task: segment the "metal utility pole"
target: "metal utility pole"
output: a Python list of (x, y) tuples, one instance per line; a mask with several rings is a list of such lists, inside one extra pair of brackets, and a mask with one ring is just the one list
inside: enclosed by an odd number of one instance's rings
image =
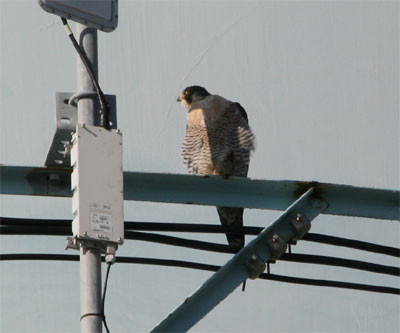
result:
[[(81, 98), (78, 102), (78, 124), (97, 125), (97, 110), (96, 106), (97, 102), (95, 92), (95, 87), (86, 69), (78, 54), (77, 57), (77, 93), (83, 94), (89, 92), (93, 93), (93, 98)], [(77, 41), (85, 53), (94, 76), (98, 79), (98, 64), (97, 29), (91, 28), (79, 23), (76, 23), (76, 31)]]
[[(118, 26), (118, 0), (88, 1), (64, 0), (38, 0), (39, 5), (47, 12), (60, 16), (66, 31), (79, 55), (77, 59), (77, 90), (76, 94), (56, 93), (56, 132), (46, 160), (46, 166), (73, 166), (71, 178), (73, 220), (72, 225), (73, 237), (67, 237), (67, 248), (79, 250), (80, 256), (81, 333), (102, 332), (102, 324), (104, 317), (102, 306), (101, 269), (101, 253), (105, 253), (105, 260), (110, 266), (115, 260), (115, 254), (118, 246), (124, 243), (122, 146), (122, 132), (116, 129), (116, 119), (115, 96), (110, 96), (107, 102), (98, 84), (98, 62), (97, 29), (110, 33)], [(69, 26), (67, 20), (76, 21), (76, 39)], [(110, 104), (114, 105), (112, 125), (110, 123)], [(63, 124), (62, 119), (68, 119), (68, 124)], [(98, 98), (101, 106), (97, 105)], [(66, 156), (70, 156), (70, 162)]]
[[(81, 332), (102, 332), (101, 303), (102, 299), (101, 290), (101, 252), (99, 248), (96, 248), (94, 242), (90, 241), (82, 241), (80, 247), (80, 277), (81, 311)], [(97, 79), (98, 75), (97, 31), (97, 30), (76, 22), (76, 31), (77, 39), (81, 47), (84, 51), (94, 74)], [(85, 98), (78, 101), (78, 124), (97, 125), (97, 115), (96, 100), (92, 98)], [(95, 92), (94, 85), (81, 59), (77, 56), (77, 93)]]

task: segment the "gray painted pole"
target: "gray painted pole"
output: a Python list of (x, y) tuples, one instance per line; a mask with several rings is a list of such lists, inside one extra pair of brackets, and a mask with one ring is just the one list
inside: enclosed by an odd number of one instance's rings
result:
[[(78, 43), (85, 52), (90, 66), (95, 77), (98, 78), (98, 63), (97, 40), (97, 30), (78, 23), (76, 23), (76, 34)], [(85, 123), (88, 125), (97, 125), (98, 121), (97, 120), (98, 116), (97, 111), (97, 98), (83, 98), (78, 101), (78, 123), (82, 124)], [(77, 59), (77, 92), (95, 92), (95, 87), (87, 72), (87, 71), (78, 54)]]
[(87, 315), (81, 319), (81, 333), (96, 332), (102, 332), (102, 320), (100, 316), (101, 312), (101, 261), (100, 252), (98, 249), (85, 246), (81, 246), (80, 251), (80, 272), (81, 316)]
[[(85, 316), (81, 320), (81, 333), (96, 332), (102, 332), (101, 305), (101, 254), (99, 249), (93, 246), (93, 243), (83, 241), (80, 250), (80, 283), (81, 305), (81, 316)], [(76, 23), (76, 34), (78, 42), (85, 52), (95, 77), (98, 77), (97, 36), (97, 30), (88, 28), (84, 25)], [(78, 123), (82, 124), (93, 125), (97, 125), (97, 101), (92, 99), (81, 99), (78, 103)], [(86, 69), (78, 55), (77, 60), (77, 92), (95, 92), (94, 86)]]

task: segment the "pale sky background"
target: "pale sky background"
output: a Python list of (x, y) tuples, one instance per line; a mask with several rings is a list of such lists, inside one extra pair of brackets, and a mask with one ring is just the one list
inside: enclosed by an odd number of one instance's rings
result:
[[(100, 83), (104, 92), (117, 95), (118, 117), (124, 140), (124, 170), (129, 171), (187, 173), (179, 153), (185, 130), (185, 110), (175, 102), (177, 95), (188, 85), (201, 84), (211, 92), (241, 103), (248, 112), (250, 123), (257, 137), (257, 146), (250, 164), (249, 177), (259, 179), (309, 180), (399, 190), (399, 1), (139, 1), (119, 0), (119, 27), (112, 33), (99, 33)], [(42, 10), (35, 0), (0, 1), (0, 60), (1, 72), (0, 163), (10, 165), (43, 166), (55, 128), (54, 96), (56, 91), (74, 92), (76, 87), (75, 52), (58, 18)], [(245, 294), (239, 288), (191, 330), (195, 332), (395, 332), (400, 330), (398, 296), (339, 289), (315, 287), (257, 280), (249, 282)], [(0, 332), (79, 332), (80, 303), (79, 288), (79, 264), (66, 262), (0, 262)], [(176, 268), (118, 264), (112, 267), (106, 301), (106, 316), (111, 332), (147, 332), (201, 285), (212, 273)], [(312, 232), (357, 239), (399, 247), (399, 222), (329, 216), (319, 216), (313, 223)], [(219, 223), (214, 207), (125, 202), (125, 220), (203, 223)], [(279, 262), (272, 266), (272, 272), (278, 274), (399, 287), (398, 278), (341, 268)], [(0, 196), (0, 216), (35, 218), (71, 218), (71, 199), (6, 196)], [(128, 240), (118, 251), (117, 255), (180, 259), (215, 264), (224, 264), (231, 256)], [(57, 253), (78, 254), (72, 250), (65, 252), (65, 237), (1, 236), (1, 253)], [(298, 253), (322, 254), (398, 266), (400, 261), (390, 257), (301, 241), (293, 250)], [(281, 213), (272, 211), (246, 210), (245, 225), (267, 226)], [(186, 236), (225, 243), (225, 236)]]

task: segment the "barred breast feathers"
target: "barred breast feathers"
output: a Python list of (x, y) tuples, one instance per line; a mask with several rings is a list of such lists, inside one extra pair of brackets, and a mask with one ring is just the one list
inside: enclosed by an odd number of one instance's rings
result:
[(187, 115), (187, 127), (185, 139), (182, 148), (182, 155), (190, 173), (211, 174), (216, 174), (224, 176), (247, 176), (247, 172), (249, 163), (250, 151), (254, 149), (254, 136), (248, 124), (247, 114), (240, 104), (229, 101), (217, 95), (210, 95), (204, 99), (193, 104)]

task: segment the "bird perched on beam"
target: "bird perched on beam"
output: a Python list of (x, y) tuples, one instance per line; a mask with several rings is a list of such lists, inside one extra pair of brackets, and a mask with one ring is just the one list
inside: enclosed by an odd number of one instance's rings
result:
[[(190, 173), (205, 175), (217, 175), (227, 178), (231, 176), (246, 177), (248, 172), (250, 153), (254, 148), (254, 136), (249, 126), (246, 112), (239, 103), (230, 101), (220, 96), (210, 94), (205, 88), (198, 86), (191, 86), (184, 89), (177, 101), (182, 103), (188, 109), (186, 134), (182, 148), (182, 155)], [(223, 207), (216, 207), (222, 226), (243, 227), (243, 208)], [(237, 251), (244, 246), (244, 235), (232, 232), (226, 234), (229, 245)]]

